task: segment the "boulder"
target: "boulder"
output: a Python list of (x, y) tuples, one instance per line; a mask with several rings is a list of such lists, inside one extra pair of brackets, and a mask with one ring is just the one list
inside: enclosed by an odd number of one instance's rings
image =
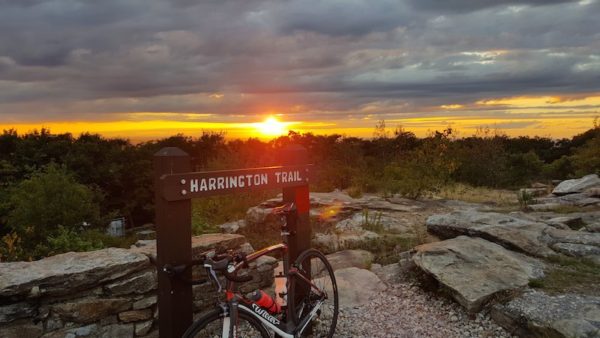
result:
[(130, 273), (149, 267), (149, 260), (145, 255), (124, 249), (109, 248), (106, 249), (88, 252), (71, 252), (49, 257), (38, 261), (26, 262), (0, 263), (0, 297), (4, 297), (20, 295), (29, 295), (35, 297), (43, 295), (61, 295), (68, 294), (91, 287), (103, 282), (117, 279)]
[(494, 296), (510, 291), (522, 288), (528, 285), (529, 280), (543, 277), (543, 265), (538, 260), (507, 250), (501, 246), (483, 239), (461, 236), (450, 240), (421, 245), (415, 248), (416, 252), (413, 257), (415, 264), (423, 271), (434, 278), (443, 286), (449, 290), (453, 298), (470, 312), (477, 312)]
[(465, 211), (456, 211), (449, 214), (437, 215), (430, 216), (426, 222), (428, 231), (443, 238), (452, 238), (461, 235), (480, 237), (499, 244), (507, 248), (539, 257), (545, 257), (556, 253), (548, 247), (544, 232), (549, 226), (544, 223), (521, 219), (513, 216), (498, 213), (488, 212), (480, 212), (476, 210), (467, 210)]
[(572, 179), (563, 181), (555, 187), (552, 193), (556, 195), (564, 195), (576, 193), (581, 193), (590, 188), (596, 187), (600, 187), (600, 179), (598, 175), (592, 174), (583, 177), (579, 179)]
[(339, 303), (340, 307), (352, 307), (368, 303), (372, 299), (374, 295), (387, 289), (386, 284), (382, 282), (378, 276), (371, 271), (354, 267), (351, 267), (335, 271), (335, 276), (337, 284), (339, 296)]
[(370, 269), (374, 256), (373, 254), (365, 250), (343, 250), (326, 256), (331, 265), (334, 270), (337, 270), (350, 267), (356, 267), (362, 269)]
[(527, 290), (525, 293), (503, 305), (499, 304), (492, 308), (491, 315), (494, 321), (509, 331), (522, 337), (552, 337), (577, 338), (600, 337), (600, 297), (577, 295), (573, 294), (551, 295), (535, 290)]

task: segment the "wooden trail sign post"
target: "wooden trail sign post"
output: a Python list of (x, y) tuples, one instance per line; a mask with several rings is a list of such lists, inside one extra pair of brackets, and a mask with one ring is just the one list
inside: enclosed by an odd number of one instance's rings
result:
[[(289, 248), (291, 262), (301, 253), (310, 247), (311, 232), (309, 218), (309, 168), (306, 150), (302, 146), (292, 145), (282, 151), (281, 166), (247, 169), (204, 172), (190, 172), (191, 168), (189, 155), (180, 149), (171, 147), (162, 149), (154, 155), (155, 219), (157, 231), (157, 244), (158, 290), (159, 334), (160, 338), (179, 338), (192, 323), (192, 287), (174, 278), (170, 278), (159, 270), (167, 264), (173, 265), (190, 264), (192, 258), (191, 241), (191, 199), (201, 197), (268, 189), (282, 188), (283, 194), (283, 202), (295, 202), (297, 209), (297, 218), (288, 223), (289, 230), (296, 235), (290, 237)], [(189, 279), (192, 275), (184, 276)]]

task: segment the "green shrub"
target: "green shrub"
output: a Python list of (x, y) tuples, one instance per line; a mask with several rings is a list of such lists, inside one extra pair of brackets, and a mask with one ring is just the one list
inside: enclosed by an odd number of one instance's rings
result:
[(534, 203), (534, 198), (533, 194), (530, 193), (525, 190), (526, 189), (522, 189), (517, 192), (517, 197), (521, 210), (525, 210), (524, 211), (529, 209), (529, 205)]
[(563, 156), (558, 159), (548, 164), (544, 164), (542, 170), (543, 176), (549, 179), (565, 179), (571, 176), (574, 170), (572, 160), (569, 156)]
[(49, 236), (47, 240), (47, 245), (40, 244), (37, 248), (39, 256), (47, 256), (72, 251), (78, 252), (95, 250), (103, 248), (104, 246), (103, 242), (99, 239), (82, 237), (79, 232), (73, 229), (62, 226), (59, 226), (55, 234)]
[(32, 244), (41, 243), (58, 231), (65, 231), (59, 228), (77, 229), (85, 223), (98, 225), (102, 223), (99, 214), (99, 207), (93, 191), (84, 185), (77, 183), (73, 176), (62, 167), (52, 164), (46, 167), (41, 171), (35, 173), (28, 179), (24, 180), (10, 190), (10, 195), (8, 199), (9, 209), (7, 220), (8, 227), (15, 231), (24, 240), (24, 244)]

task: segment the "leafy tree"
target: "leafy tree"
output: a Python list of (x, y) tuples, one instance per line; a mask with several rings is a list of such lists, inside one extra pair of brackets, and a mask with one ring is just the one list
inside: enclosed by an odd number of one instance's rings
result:
[(589, 140), (581, 147), (575, 150), (575, 154), (571, 157), (576, 176), (582, 176), (595, 173), (600, 175), (600, 135)]
[(35, 173), (28, 179), (22, 181), (12, 189), (8, 201), (10, 208), (6, 221), (8, 226), (30, 245), (44, 241), (62, 226), (67, 229), (78, 229), (85, 222), (97, 225), (100, 221), (99, 208), (92, 190), (76, 181), (71, 173), (67, 172), (65, 168), (51, 163), (41, 171)]
[(455, 147), (456, 155), (458, 158), (458, 166), (454, 176), (455, 180), (467, 183), (474, 186), (481, 186), (498, 187), (503, 185), (506, 181), (506, 175), (508, 167), (508, 155), (504, 149), (503, 142), (507, 137), (495, 131), (493, 131), (488, 128), (480, 128), (474, 136), (456, 142)]
[(453, 130), (450, 127), (441, 132), (437, 131), (431, 136), (426, 139), (419, 147), (412, 151), (398, 163), (388, 166), (385, 173), (386, 184), (390, 193), (399, 193), (406, 197), (415, 199), (421, 197), (426, 194), (436, 192), (443, 186), (448, 183), (453, 173), (456, 169), (456, 161), (453, 157), (451, 149), (452, 137)]

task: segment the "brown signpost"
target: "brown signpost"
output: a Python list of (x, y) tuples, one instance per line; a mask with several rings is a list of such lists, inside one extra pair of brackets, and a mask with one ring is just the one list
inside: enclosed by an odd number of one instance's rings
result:
[(189, 264), (192, 258), (191, 247), (191, 199), (201, 197), (277, 188), (283, 189), (283, 202), (295, 202), (297, 209), (297, 219), (289, 221), (290, 239), (289, 243), (290, 259), (294, 260), (300, 252), (310, 247), (311, 230), (309, 220), (309, 168), (306, 149), (293, 145), (282, 151), (281, 166), (246, 169), (204, 172), (190, 172), (190, 156), (178, 148), (163, 148), (154, 155), (155, 206), (157, 234), (158, 299), (159, 321), (159, 337), (164, 338), (181, 337), (192, 322), (192, 287), (161, 272), (161, 268), (168, 264), (173, 265)]

